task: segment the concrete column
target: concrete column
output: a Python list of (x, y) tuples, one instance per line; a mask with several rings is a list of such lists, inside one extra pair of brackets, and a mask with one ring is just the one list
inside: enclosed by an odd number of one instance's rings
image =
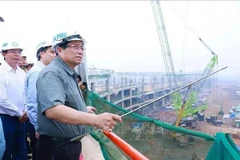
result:
[(91, 85), (91, 91), (94, 92), (95, 92), (95, 82), (92, 82)]
[(109, 92), (110, 90), (110, 81), (109, 76), (106, 81), (106, 91)]
[(124, 106), (124, 101), (122, 101), (122, 108), (126, 108)]
[(132, 96), (133, 94), (132, 93), (133, 91), (131, 87), (130, 89), (130, 106), (132, 106)]
[(158, 77), (157, 76), (155, 77), (155, 81), (156, 89), (160, 88), (158, 86)]
[(153, 88), (155, 92), (157, 89), (157, 79), (158, 78), (154, 77), (154, 82), (153, 80), (154, 84), (153, 82)]
[[(153, 80), (153, 91), (154, 91), (153, 95), (153, 99), (157, 98), (156, 97), (155, 93), (156, 95), (155, 90), (156, 92), (156, 77), (154, 75)], [(154, 101), (153, 105), (153, 109), (157, 108), (156, 107), (156, 103)]]
[(121, 79), (121, 87), (124, 87), (124, 81), (122, 80), (124, 80), (122, 76)]
[[(154, 102), (153, 105), (153, 109), (157, 108), (156, 107), (156, 102)], [(154, 93), (153, 96), (153, 100), (157, 99), (156, 98), (156, 94), (155, 96), (156, 93)]]
[(144, 85), (145, 81), (143, 76), (142, 83), (142, 91), (144, 94), (144, 87), (145, 83)]
[(113, 85), (114, 89), (116, 84), (115, 83), (115, 77), (113, 77)]
[(130, 86), (134, 85), (133, 84), (133, 80), (131, 78), (129, 82)]
[(124, 90), (122, 90), (121, 93), (121, 99), (125, 98), (124, 97)]
[(164, 76), (162, 76), (162, 87), (163, 89), (165, 85), (164, 82)]
[[(162, 106), (166, 105), (165, 104), (165, 98), (163, 98), (162, 101)], [(164, 89), (162, 92), (162, 96), (165, 94)]]
[(127, 86), (128, 80), (125, 76), (125, 82), (124, 86)]
[(109, 92), (107, 96), (107, 101), (111, 102), (109, 101), (111, 101)]

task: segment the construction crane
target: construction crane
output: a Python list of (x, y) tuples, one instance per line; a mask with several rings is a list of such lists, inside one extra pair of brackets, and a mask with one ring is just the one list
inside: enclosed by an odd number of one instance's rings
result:
[[(181, 96), (179, 93), (172, 96), (172, 100), (174, 104), (174, 108), (177, 110), (179, 110), (178, 118), (175, 125), (178, 126), (180, 121), (182, 117), (189, 116), (202, 110), (207, 108), (207, 106), (206, 105), (202, 105), (197, 107), (192, 108), (192, 105), (197, 101), (198, 95), (199, 94), (201, 90), (209, 79), (204, 79), (204, 80), (192, 86), (191, 92), (186, 101), (186, 96), (185, 96), (183, 105), (182, 103), (181, 105)], [(199, 41), (208, 49), (213, 56), (210, 61), (205, 68), (201, 76), (202, 77), (203, 77), (211, 73), (216, 65), (218, 64), (218, 56), (200, 37), (198, 37)]]
[(159, 41), (161, 46), (162, 56), (163, 54), (164, 63), (166, 71), (168, 81), (170, 89), (171, 88), (176, 87), (178, 86), (175, 73), (173, 62), (170, 49), (167, 35), (166, 28), (164, 21), (162, 12), (159, 0), (151, 0), (152, 7), (155, 21), (157, 29)]
[[(159, 0), (151, 0), (152, 7), (156, 25), (158, 34), (158, 36), (161, 47), (163, 57), (166, 71), (169, 85), (170, 88), (178, 86), (175, 73), (173, 62), (167, 36), (165, 23), (164, 22), (161, 6)], [(196, 108), (192, 108), (192, 104), (196, 103), (198, 93), (199, 93), (202, 87), (203, 87), (207, 80), (205, 80), (191, 87), (191, 92), (187, 97), (185, 94), (184, 102), (182, 103), (181, 97), (180, 93), (179, 93), (172, 95), (172, 101), (173, 99), (175, 109), (179, 111), (177, 121), (175, 125), (178, 126), (180, 121), (182, 117), (190, 115), (207, 108), (206, 104)], [(201, 43), (213, 54), (213, 58), (212, 58), (207, 66), (204, 70), (201, 76), (202, 77), (210, 73), (218, 62), (218, 57), (202, 39), (196, 35), (195, 31), (190, 27), (186, 27), (192, 30), (198, 38)], [(181, 19), (183, 19), (182, 16)]]
[[(218, 55), (216, 55), (214, 51), (199, 37), (200, 38), (198, 38), (201, 43), (208, 49), (213, 56), (212, 58), (204, 70), (201, 76), (202, 77), (209, 74), (209, 72), (210, 74), (217, 63), (218, 65)], [(196, 84), (194, 87), (194, 91), (198, 93), (199, 93), (201, 89), (204, 85), (208, 79), (203, 80), (205, 81), (201, 81), (201, 83)]]
[[(159, 0), (151, 0), (152, 7), (156, 25), (160, 44), (164, 61), (164, 63), (167, 75), (169, 86), (171, 88), (176, 87), (178, 86), (172, 58), (167, 36), (166, 27), (164, 21), (161, 7), (160, 2)], [(173, 95), (172, 98), (174, 102), (174, 106), (179, 112), (177, 121), (175, 125), (178, 126), (180, 121), (182, 117), (187, 116), (207, 108), (207, 106), (205, 105), (196, 108), (192, 108), (192, 104), (196, 103), (198, 93), (199, 93), (201, 88), (202, 88), (206, 81), (206, 80), (203, 81), (193, 86), (192, 92), (188, 96), (185, 96), (183, 104), (182, 102), (180, 93)], [(212, 72), (212, 71), (214, 67), (218, 61), (218, 57), (202, 39), (198, 37), (198, 38), (203, 45), (213, 54), (213, 57), (203, 72), (201, 77), (202, 77)]]

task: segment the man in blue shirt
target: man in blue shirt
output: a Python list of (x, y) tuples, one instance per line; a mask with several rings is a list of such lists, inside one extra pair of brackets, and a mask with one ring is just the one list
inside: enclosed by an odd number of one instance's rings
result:
[(37, 121), (37, 102), (36, 93), (37, 95), (36, 87), (36, 83), (38, 76), (42, 69), (52, 61), (56, 56), (55, 52), (51, 49), (51, 43), (47, 43), (45, 40), (44, 42), (42, 42), (38, 45), (37, 50), (36, 56), (38, 60), (37, 64), (34, 65), (29, 71), (26, 76), (25, 84), (26, 102), (29, 120), (27, 124), (27, 129), (30, 135), (31, 146), (33, 155), (33, 160), (36, 160), (36, 143), (38, 136), (38, 131), (37, 133), (38, 128)]

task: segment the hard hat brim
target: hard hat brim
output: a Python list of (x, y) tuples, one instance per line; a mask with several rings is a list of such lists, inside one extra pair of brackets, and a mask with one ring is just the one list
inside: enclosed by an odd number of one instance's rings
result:
[(68, 42), (73, 41), (83, 41), (83, 39), (78, 38), (74, 38), (69, 40), (68, 41)]
[(1, 50), (0, 53), (2, 53), (2, 52), (14, 49), (18, 49), (22, 51), (24, 51), (24, 49), (22, 48), (15, 47), (17, 48), (9, 48)]

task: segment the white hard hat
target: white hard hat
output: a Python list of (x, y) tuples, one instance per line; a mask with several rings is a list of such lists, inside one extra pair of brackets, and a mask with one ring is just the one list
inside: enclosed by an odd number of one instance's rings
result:
[(37, 49), (36, 57), (39, 58), (39, 52), (40, 54), (39, 49), (47, 47), (51, 47), (52, 45), (52, 43), (51, 42), (43, 41), (42, 42), (38, 44)]
[(1, 52), (2, 50), (2, 52), (5, 51), (12, 49), (17, 49), (24, 50), (22, 47), (21, 48), (17, 42), (7, 41), (9, 42), (5, 42), (2, 46)]
[(38, 44), (37, 49), (37, 51), (41, 48), (49, 47), (53, 45), (52, 44), (51, 42), (42, 41), (42, 42)]
[(58, 34), (54, 36), (52, 44), (52, 49), (53, 49), (57, 46), (66, 42), (78, 40), (79, 41), (83, 41), (84, 43), (84, 40), (77, 31), (69, 31), (71, 32), (66, 32), (58, 33)]

